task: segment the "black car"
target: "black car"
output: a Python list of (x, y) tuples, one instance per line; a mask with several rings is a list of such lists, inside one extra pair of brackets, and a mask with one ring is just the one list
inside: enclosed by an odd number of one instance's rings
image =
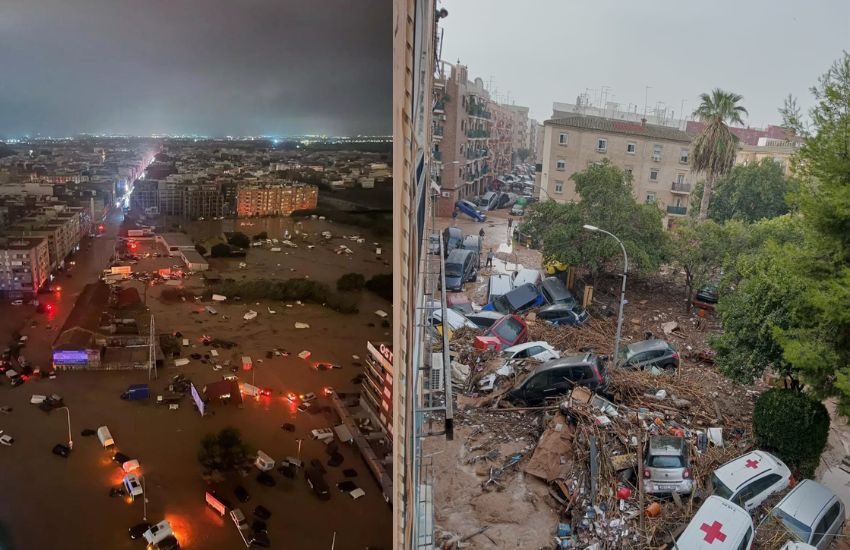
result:
[(254, 510), (254, 515), (259, 518), (263, 520), (268, 520), (272, 515), (270, 511), (262, 505), (258, 505)]
[(580, 355), (564, 357), (548, 361), (535, 368), (512, 390), (507, 395), (508, 399), (516, 404), (536, 405), (542, 403), (549, 397), (556, 397), (567, 393), (577, 386), (584, 386), (594, 391), (604, 391), (608, 383), (604, 357), (596, 354), (588, 353)]
[(240, 485), (234, 489), (234, 493), (238, 500), (243, 503), (250, 501), (250, 495), (244, 487)]
[(716, 305), (719, 299), (718, 290), (718, 285), (714, 283), (709, 283), (700, 288), (695, 295), (694, 302), (711, 305)]
[(266, 472), (261, 472), (256, 478), (258, 483), (267, 487), (273, 487), (277, 484), (274, 479), (271, 475)]
[(112, 460), (117, 463), (117, 464), (122, 465), (126, 462), (127, 462), (133, 459), (132, 458), (122, 453), (119, 452), (114, 455), (113, 456)]
[(266, 533), (266, 535), (268, 530), (267, 523), (263, 520), (258, 520), (260, 519), (252, 521), (252, 528), (255, 532)]
[(270, 541), (266, 533), (260, 532), (254, 532), (247, 538), (247, 542), (249, 546), (253, 546), (266, 548), (270, 547)]
[(320, 471), (312, 467), (305, 470), (305, 480), (312, 491), (317, 495), (320, 500), (329, 500), (330, 494), (327, 483), (325, 481), (323, 476)]
[(172, 535), (168, 535), (168, 536), (159, 541), (154, 547), (157, 550), (179, 550), (180, 548), (179, 541)]
[(52, 448), (52, 453), (62, 457), (66, 458), (70, 455), (71, 449), (67, 446), (63, 444), (57, 444)]
[(128, 531), (130, 540), (134, 540), (140, 538), (152, 525), (149, 523), (144, 522), (135, 525), (131, 527)]

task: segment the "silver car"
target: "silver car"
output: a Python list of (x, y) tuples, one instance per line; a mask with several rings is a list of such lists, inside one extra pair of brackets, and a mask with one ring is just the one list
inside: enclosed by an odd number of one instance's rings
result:
[(684, 438), (672, 436), (655, 436), (650, 438), (649, 442), (644, 471), (644, 489), (647, 494), (671, 494), (675, 492), (681, 494), (690, 494), (693, 489), (693, 481), (689, 465), (688, 453)]
[(828, 488), (812, 480), (806, 479), (801, 482), (784, 497), (773, 509), (759, 527), (766, 529), (771, 529), (771, 518), (775, 518), (799, 541), (810, 545), (820, 550), (829, 548), (836, 536), (842, 533), (845, 519), (845, 508), (841, 500)]

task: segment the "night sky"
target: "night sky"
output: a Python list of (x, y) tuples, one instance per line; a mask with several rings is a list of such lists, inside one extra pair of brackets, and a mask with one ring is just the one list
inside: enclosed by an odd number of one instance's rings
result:
[(0, 138), (29, 134), (69, 136), (79, 133), (122, 133), (138, 135), (157, 133), (215, 135), (390, 134), (392, 81), (391, 0), (0, 0)]

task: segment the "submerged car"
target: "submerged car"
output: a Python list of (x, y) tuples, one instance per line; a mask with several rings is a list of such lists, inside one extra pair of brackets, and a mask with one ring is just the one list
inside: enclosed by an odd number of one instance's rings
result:
[(649, 441), (645, 460), (644, 477), (644, 491), (649, 494), (690, 494), (693, 489), (693, 481), (689, 464), (688, 448), (683, 437), (667, 436), (652, 436)]
[(583, 325), (589, 318), (589, 313), (577, 304), (573, 305), (565, 303), (557, 303), (540, 309), (537, 314), (537, 318), (557, 326), (564, 325)]
[(793, 488), (773, 509), (761, 524), (764, 525), (771, 518), (777, 519), (796, 540), (821, 550), (827, 549), (842, 532), (845, 520), (845, 506), (832, 490), (813, 480), (806, 479)]
[(494, 336), (498, 338), (503, 347), (509, 347), (525, 342), (528, 336), (527, 331), (527, 326), (523, 320), (517, 316), (508, 314), (503, 316), (500, 320), (496, 321), (484, 334), (488, 336)]
[(546, 362), (533, 369), (528, 375), (507, 394), (507, 398), (511, 401), (528, 405), (536, 405), (544, 402), (547, 398), (563, 396), (577, 386), (584, 386), (594, 391), (604, 390), (607, 386), (607, 374), (605, 368), (605, 359), (601, 356), (591, 353), (565, 357)]
[(528, 342), (507, 348), (503, 350), (504, 357), (508, 361), (519, 359), (531, 358), (540, 361), (546, 361), (559, 358), (561, 353), (545, 341), (535, 341), (533, 342)]
[(791, 473), (788, 467), (778, 458), (767, 452), (756, 450), (728, 462), (717, 469), (712, 476), (711, 480), (714, 494), (728, 500), (749, 511), (757, 507), (771, 495), (788, 487), (791, 477)]
[(634, 370), (643, 370), (657, 367), (666, 370), (678, 369), (680, 360), (678, 352), (666, 340), (656, 339), (652, 339), (633, 343), (621, 348), (618, 367)]
[(497, 297), (489, 304), (482, 309), (493, 310), (503, 314), (516, 313), (521, 313), (533, 307), (539, 306), (542, 302), (542, 298), (534, 284), (530, 283), (526, 283), (518, 286), (506, 294)]

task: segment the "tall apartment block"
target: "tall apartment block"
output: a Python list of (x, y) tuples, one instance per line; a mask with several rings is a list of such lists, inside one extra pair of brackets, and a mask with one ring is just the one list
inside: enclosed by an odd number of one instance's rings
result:
[(8, 237), (0, 238), (0, 292), (4, 299), (21, 299), (28, 300), (35, 297), (39, 289), (48, 280), (50, 269), (47, 238), (39, 236), (30, 237)]
[(694, 183), (689, 164), (689, 148), (692, 136), (675, 128), (592, 116), (574, 115), (563, 118), (548, 120), (543, 125), (542, 170), (540, 174), (540, 184), (548, 197), (560, 202), (580, 200), (570, 176), (605, 158), (631, 176), (634, 195), (638, 201), (658, 204), (666, 215), (665, 226), (671, 227), (677, 218), (687, 215), (691, 190)]
[(292, 183), (272, 183), (247, 185), (239, 187), (237, 198), (237, 217), (282, 215), (290, 215), (293, 211), (312, 209), (317, 206), (318, 196), (318, 186), (291, 182)]

